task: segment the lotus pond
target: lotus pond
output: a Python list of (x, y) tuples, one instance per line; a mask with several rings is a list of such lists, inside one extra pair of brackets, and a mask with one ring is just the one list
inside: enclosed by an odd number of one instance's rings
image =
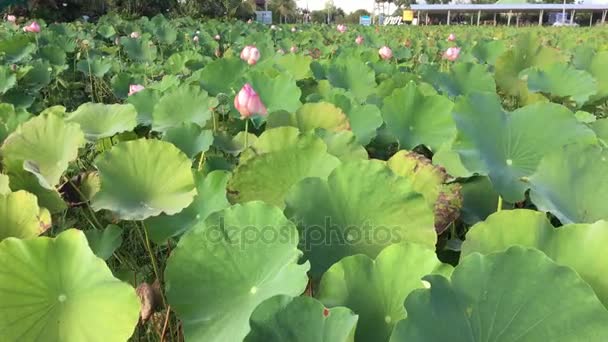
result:
[(603, 254), (608, 242), (608, 28), (525, 28), (276, 26), (158, 17), (130, 21), (107, 15), (96, 22), (48, 23), (15, 18), (0, 25), (0, 342), (39, 341), (264, 341), (394, 341), (608, 341), (608, 260)]

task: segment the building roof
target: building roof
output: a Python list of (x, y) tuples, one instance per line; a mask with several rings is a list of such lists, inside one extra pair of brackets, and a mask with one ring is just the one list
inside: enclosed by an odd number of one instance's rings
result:
[(411, 9), (415, 11), (432, 12), (445, 12), (450, 11), (459, 12), (475, 12), (479, 11), (486, 12), (506, 12), (510, 11), (517, 12), (538, 11), (542, 10), (549, 11), (561, 11), (565, 8), (566, 10), (587, 11), (601, 11), (608, 10), (608, 4), (541, 4), (519, 3), (503, 3), (489, 4), (456, 4), (434, 5), (423, 4), (411, 5)]

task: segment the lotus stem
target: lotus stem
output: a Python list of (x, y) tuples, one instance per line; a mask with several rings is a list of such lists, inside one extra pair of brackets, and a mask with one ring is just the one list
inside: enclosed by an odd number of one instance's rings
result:
[[(159, 283), (159, 286), (161, 286), (161, 282), (160, 274), (156, 258), (152, 250), (147, 230), (143, 221), (140, 221), (141, 227), (144, 233), (143, 237), (140, 231), (139, 235), (148, 253), (153, 267), (153, 271), (156, 279)], [(161, 288), (161, 296), (163, 303), (163, 307), (167, 307), (164, 295)]]
[(498, 200), (497, 211), (495, 212), (500, 212), (502, 209), (503, 203), (503, 199), (499, 194)]
[(248, 124), (249, 120), (247, 119), (246, 118), (245, 125), (245, 134), (244, 143), (244, 147), (243, 151), (247, 149), (248, 147)]

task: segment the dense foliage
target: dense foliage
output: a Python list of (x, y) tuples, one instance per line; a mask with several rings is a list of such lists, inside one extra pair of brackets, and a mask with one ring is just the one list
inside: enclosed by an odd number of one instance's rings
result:
[(3, 22), (0, 26), (0, 330), (1, 341), (332, 341), (607, 341), (608, 333), (608, 260), (600, 254), (608, 241), (608, 29), (511, 29), (507, 28), (267, 26), (242, 22), (197, 21), (186, 17), (172, 20), (159, 16), (131, 21), (105, 15), (96, 23)]

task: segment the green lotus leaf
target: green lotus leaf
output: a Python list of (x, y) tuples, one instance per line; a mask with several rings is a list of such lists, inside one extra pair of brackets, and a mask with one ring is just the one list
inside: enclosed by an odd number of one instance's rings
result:
[(37, 91), (47, 86), (51, 81), (51, 71), (52, 69), (48, 61), (36, 61), (31, 63), (30, 64), (31, 68), (19, 81), (20, 85), (25, 87), (31, 91)]
[(589, 126), (593, 129), (597, 136), (599, 140), (603, 141), (603, 146), (608, 147), (608, 118), (604, 118), (596, 121)]
[(525, 81), (521, 80), (519, 75), (522, 71), (531, 67), (541, 67), (565, 60), (555, 49), (543, 45), (535, 35), (529, 33), (520, 35), (516, 40), (515, 47), (507, 50), (496, 60), (495, 69), (496, 67), (495, 76), (496, 82), (499, 87), (504, 90), (510, 95), (520, 96), (527, 89)]
[(99, 78), (103, 78), (103, 76), (111, 70), (112, 64), (109, 59), (96, 58), (91, 59), (82, 60), (77, 63), (77, 69), (82, 72), (85, 76), (89, 77), (91, 76)]
[(201, 128), (200, 126), (194, 123), (187, 123), (168, 129), (163, 137), (163, 140), (170, 142), (176, 146), (189, 157), (192, 158), (199, 154), (207, 151), (213, 143), (214, 139), (212, 131)]
[(466, 240), (462, 246), (461, 258), (473, 253), (487, 254), (504, 250), (511, 246), (518, 245), (538, 249), (559, 264), (571, 267), (591, 286), (604, 305), (608, 307), (608, 280), (603, 276), (608, 270), (608, 262), (604, 262), (603, 253), (604, 247), (608, 241), (608, 221), (601, 221), (591, 224), (570, 224), (555, 229), (544, 213), (528, 210), (520, 209), (499, 212), (492, 215), (485, 221), (477, 224), (468, 231)]
[(245, 149), (245, 136), (247, 136), (247, 140), (248, 146), (252, 146), (255, 142), (257, 140), (257, 136), (251, 133), (245, 133), (245, 131), (240, 131), (237, 135), (233, 136), (226, 132), (220, 132), (215, 135), (213, 145), (222, 151), (235, 156), (244, 151)]
[(268, 299), (260, 304), (254, 311), (250, 319), (251, 331), (244, 340), (244, 342), (283, 342), (287, 339), (291, 342), (353, 342), (353, 336), (358, 317), (350, 309), (343, 307), (336, 307), (328, 310), (318, 301), (310, 297), (291, 297), (279, 295)]
[(452, 66), (449, 73), (438, 73), (433, 69), (429, 69), (425, 75), (425, 80), (433, 85), (433, 86), (444, 94), (452, 98), (457, 96), (466, 95), (472, 92), (496, 92), (496, 86), (493, 75), (489, 73), (487, 69), (484, 65), (467, 62), (465, 63), (458, 63)]
[(328, 131), (342, 131), (350, 129), (350, 125), (347, 117), (343, 111), (330, 103), (322, 102), (317, 103), (307, 103), (298, 109), (294, 116), (295, 122), (295, 126), (299, 128), (301, 132), (304, 132), (321, 128)]
[(457, 137), (451, 148), (458, 153), (463, 164), (469, 171), (484, 175), (488, 175), (497, 191), (507, 201), (513, 203), (524, 199), (524, 193), (528, 186), (520, 179), (534, 173), (542, 157), (549, 152), (568, 144), (577, 142), (588, 143), (596, 143), (595, 134), (583, 124), (579, 123), (571, 112), (565, 107), (551, 103), (540, 103), (526, 106), (509, 113), (502, 109), (499, 97), (495, 94), (487, 93), (473, 93), (459, 100), (454, 109), (453, 114), (458, 130)]
[(179, 77), (175, 75), (166, 75), (159, 81), (155, 82), (148, 85), (147, 88), (152, 89), (154, 89), (164, 93), (165, 92), (173, 88), (175, 88), (179, 86), (181, 81)]
[(409, 317), (397, 324), (390, 341), (456, 341), (460, 342), (479, 341), (605, 341), (608, 337), (608, 311), (604, 308), (591, 289), (571, 268), (557, 265), (540, 251), (516, 246), (505, 251), (485, 256), (475, 253), (462, 260), (454, 270), (450, 280), (438, 275), (428, 276), (424, 279), (430, 282), (430, 289), (416, 290), (404, 302)]
[(407, 178), (411, 183), (414, 190), (423, 195), (429, 206), (435, 212), (435, 228), (439, 234), (447, 229), (450, 224), (459, 218), (463, 200), (461, 192), (461, 186), (457, 183), (447, 184), (450, 178), (443, 168), (433, 165), (430, 160), (423, 156), (414, 152), (402, 150), (398, 152), (387, 161), (387, 166), (397, 175)]
[[(462, 187), (461, 194), (462, 192), (463, 201), (461, 211), (461, 218), (466, 224), (473, 225), (480, 221), (484, 221), (488, 216), (497, 211), (499, 194), (495, 191), (489, 178), (485, 176), (477, 176), (469, 179), (465, 182), (461, 183)], [(512, 209), (513, 206), (504, 202), (501, 209)]]
[(31, 55), (36, 49), (36, 45), (31, 42), (26, 35), (14, 35), (14, 36), (0, 40), (0, 54), (3, 54), (5, 59), (7, 63), (17, 63), (25, 59)]
[(225, 93), (228, 94), (234, 91), (238, 92), (239, 89), (235, 89), (237, 80), (240, 78), (246, 69), (246, 64), (237, 58), (221, 58), (210, 63), (196, 75), (196, 79), (200, 82), (202, 88), (206, 90), (211, 96), (216, 96), (221, 93)]
[(195, 123), (204, 128), (206, 123), (211, 117), (211, 110), (219, 104), (216, 98), (209, 97), (207, 93), (198, 87), (190, 86), (182, 86), (170, 91), (162, 96), (156, 105), (153, 112), (152, 129), (161, 132), (165, 132), (169, 129), (185, 123)]
[(596, 54), (593, 58), (590, 65), (586, 70), (592, 75), (597, 82), (597, 93), (592, 97), (590, 102), (595, 102), (604, 99), (608, 98), (608, 51), (601, 51)]
[(309, 177), (317, 177), (326, 178), (333, 169), (340, 164), (339, 160), (328, 153), (326, 144), (312, 133), (297, 136), (293, 143), (282, 146), (273, 141), (274, 148), (265, 153), (261, 150), (256, 150), (256, 146), (264, 145), (271, 139), (263, 139), (264, 136), (286, 128), (281, 127), (264, 132), (254, 147), (254, 156), (244, 158), (236, 169), (228, 185), (229, 196), (232, 203), (241, 203), (256, 200), (261, 200), (279, 207), (284, 207), (284, 198), (291, 187), (302, 179)]
[[(25, 89), (13, 88), (7, 92), (2, 96), (2, 100), (8, 104), (15, 106), (15, 108), (24, 109), (31, 107), (35, 100), (34, 96), (25, 91)], [(23, 87), (27, 88), (28, 86)]]
[(0, 103), (0, 143), (4, 141), (8, 136), (11, 133), (16, 130), (19, 125), (27, 121), (31, 117), (29, 113), (22, 109), (16, 109), (12, 104), (4, 103)]
[(87, 140), (93, 142), (99, 139), (112, 136), (118, 133), (133, 130), (137, 125), (137, 112), (134, 106), (130, 104), (116, 104), (110, 105), (98, 103), (85, 103), (80, 106), (73, 112), (66, 117), (66, 122), (71, 122), (79, 124), (84, 133)]
[(128, 97), (127, 102), (131, 104), (136, 108), (137, 112), (137, 123), (144, 125), (152, 125), (153, 115), (154, 109), (161, 97), (160, 92), (153, 89), (144, 89), (144, 90), (132, 95)]
[(97, 258), (89, 248), (85, 236), (81, 231), (71, 229), (62, 233), (53, 239), (45, 237), (25, 240), (10, 238), (0, 242), (0, 281), (3, 285), (0, 291), (0, 331), (6, 341), (36, 341), (40, 340), (73, 342), (88, 341), (126, 341), (132, 335), (139, 318), (139, 300), (133, 288), (115, 278), (103, 260)]
[(334, 263), (347, 256), (362, 254), (375, 258), (385, 246), (404, 241), (418, 243), (431, 250), (435, 249), (436, 235), (433, 224), (433, 213), (422, 195), (416, 192), (409, 181), (396, 175), (380, 161), (361, 160), (342, 164), (335, 169), (326, 180), (318, 178), (307, 178), (292, 187), (286, 198), (286, 216), (297, 223), (301, 236), (301, 244), (306, 256), (311, 263), (311, 274), (316, 280)]
[(191, 160), (171, 143), (155, 140), (142, 139), (119, 143), (98, 157), (95, 162), (101, 182), (100, 190), (96, 193), (91, 202), (93, 209), (97, 211), (104, 209), (112, 211), (118, 218), (126, 220), (141, 220), (164, 213), (171, 215), (180, 212), (190, 204), (196, 194), (195, 186), (191, 168)]
[(190, 74), (190, 69), (186, 67), (188, 62), (195, 61), (202, 61), (204, 57), (195, 52), (191, 51), (184, 51), (173, 54), (169, 57), (165, 63), (164, 67), (167, 72), (171, 74)]
[(6, 139), (0, 150), (6, 166), (13, 169), (22, 168), (36, 176), (41, 186), (52, 191), (55, 185), (59, 183), (60, 178), (67, 169), (69, 162), (77, 158), (78, 154), (78, 148), (84, 145), (85, 141), (84, 135), (80, 128), (77, 124), (64, 122), (62, 118), (52, 115), (34, 117), (21, 125), (12, 133)]
[(542, 160), (536, 172), (529, 179), (531, 187), (530, 194), (531, 199), (539, 210), (552, 213), (563, 223), (592, 223), (598, 220), (608, 220), (608, 207), (605, 205), (608, 193), (608, 179), (604, 176), (608, 170), (608, 150), (593, 146), (574, 145), (565, 147), (545, 156)]
[[(289, 126), (284, 127), (280, 127), (268, 129), (266, 130), (249, 145), (249, 148), (240, 155), (239, 162), (242, 164), (256, 156), (273, 152), (277, 152), (286, 149), (298, 149), (298, 144), (314, 142), (318, 143), (318, 140), (313, 138), (308, 139), (304, 139), (304, 135), (297, 128)], [(308, 136), (312, 136), (310, 133)]]
[(350, 124), (350, 126), (358, 141), (362, 145), (368, 145), (376, 136), (376, 131), (384, 123), (380, 109), (375, 105), (367, 104), (365, 105), (355, 105), (345, 112), (347, 114)]
[(8, 193), (0, 196), (0, 241), (9, 237), (15, 237), (21, 239), (25, 239), (32, 238), (37, 236), (48, 228), (41, 220), (42, 212), (38, 206), (38, 202), (36, 196), (25, 191), (18, 191), (16, 192)]
[(0, 68), (0, 95), (4, 94), (5, 93), (16, 85), (16, 75), (12, 72), (8, 66), (3, 66), (1, 67)]
[(53, 65), (62, 68), (66, 67), (66, 62), (67, 56), (65, 51), (61, 47), (52, 45), (53, 46), (47, 46), (40, 48), (39, 52), (41, 56), (48, 61)]
[(507, 46), (505, 45), (505, 41), (501, 40), (491, 40), (479, 42), (473, 47), (472, 52), (473, 55), (479, 62), (484, 63), (491, 65), (495, 65), (498, 58), (507, 50)]
[[(126, 99), (130, 103), (132, 98), (136, 95), (138, 95), (146, 92), (148, 89), (139, 92), (132, 96), (129, 96), (130, 89), (130, 85), (139, 84), (144, 84), (144, 77), (137, 75), (133, 74), (127, 70), (126, 72), (118, 73), (111, 78), (111, 83), (112, 91), (114, 95), (118, 99)], [(138, 108), (137, 104), (135, 108)]]
[(377, 85), (375, 81), (375, 73), (370, 67), (360, 60), (353, 58), (349, 58), (345, 60), (338, 60), (330, 65), (327, 72), (327, 77), (333, 87), (347, 89), (361, 102), (365, 100), (370, 94), (374, 93)]
[(199, 172), (194, 173), (197, 194), (189, 206), (179, 213), (172, 215), (161, 214), (160, 216), (150, 218), (145, 221), (151, 240), (157, 243), (164, 243), (167, 239), (181, 234), (189, 230), (197, 224), (203, 221), (212, 213), (226, 208), (230, 206), (226, 196), (226, 189), (227, 183), (230, 177), (230, 173), (223, 171), (213, 171), (206, 175)]
[(327, 146), (328, 153), (338, 158), (342, 161), (356, 160), (363, 159), (368, 159), (369, 157), (368, 153), (365, 148), (358, 143), (356, 138), (351, 131), (342, 131), (334, 132), (318, 129), (315, 134), (323, 139)]
[(148, 63), (152, 62), (156, 59), (157, 55), (157, 47), (150, 41), (144, 38), (137, 38), (121, 37), (120, 43), (127, 55), (131, 60), (143, 63)]
[(425, 145), (435, 151), (444, 143), (452, 140), (456, 133), (454, 121), (450, 115), (453, 105), (452, 101), (441, 95), (424, 96), (419, 90), (415, 83), (411, 82), (406, 87), (395, 90), (391, 96), (385, 98), (382, 113), (386, 125), (389, 132), (399, 139), (401, 148), (412, 149), (420, 145)]
[(9, 176), (11, 189), (15, 191), (23, 190), (33, 194), (37, 197), (39, 205), (47, 209), (52, 213), (57, 213), (65, 210), (67, 206), (62, 197), (56, 189), (47, 189), (41, 186), (37, 177), (33, 174), (21, 168), (7, 169), (7, 175)]
[(110, 224), (102, 230), (88, 230), (84, 232), (90, 247), (94, 254), (101, 259), (106, 260), (110, 258), (116, 249), (118, 249), (122, 243), (122, 230), (119, 226)]
[(575, 116), (578, 121), (584, 123), (589, 124), (594, 122), (598, 119), (597, 118), (595, 115), (585, 111), (580, 111), (580, 110), (575, 112)]
[(296, 228), (277, 208), (260, 202), (252, 202), (242, 205), (237, 205), (212, 214), (205, 220), (184, 235), (168, 260), (165, 272), (168, 302), (181, 320), (186, 340), (199, 341), (241, 341), (250, 331), (249, 318), (256, 307), (265, 300), (276, 295), (298, 296), (305, 290), (308, 280), (306, 273), (309, 268), (307, 263), (301, 265), (297, 263), (302, 254), (297, 248), (298, 240)]
[(269, 113), (284, 110), (290, 112), (295, 112), (301, 105), (300, 101), (301, 89), (297, 86), (295, 78), (288, 74), (282, 74), (272, 77), (264, 73), (258, 71), (249, 73), (248, 80), (255, 91), (259, 94), (260, 98), (267, 109)]
[(407, 316), (403, 304), (404, 300), (413, 290), (425, 287), (421, 279), (428, 274), (441, 274), (449, 277), (452, 270), (451, 266), (440, 262), (433, 251), (419, 245), (406, 243), (388, 246), (374, 260), (365, 255), (356, 255), (347, 257), (332, 266), (322, 277), (318, 292), (314, 295), (327, 307), (344, 306), (352, 309), (360, 318), (356, 331), (355, 339), (359, 341), (388, 341), (395, 324)]
[(288, 73), (293, 76), (294, 80), (300, 80), (308, 78), (312, 76), (310, 65), (312, 61), (312, 58), (308, 56), (297, 54), (286, 54), (288, 55), (277, 56), (274, 62), (281, 70)]
[(0, 174), (0, 195), (6, 195), (12, 192), (11, 188), (10, 187), (10, 179), (7, 175), (3, 174)]
[(155, 39), (162, 43), (166, 45), (171, 45), (176, 41), (178, 32), (174, 26), (168, 21), (165, 21), (160, 24), (154, 25), (153, 33)]
[(577, 70), (570, 66), (564, 63), (557, 63), (541, 68), (529, 68), (520, 73), (520, 77), (526, 80), (528, 88), (531, 92), (538, 92), (547, 93), (555, 97), (572, 99), (578, 106), (582, 106), (592, 95), (596, 93), (596, 82), (592, 76), (587, 72), (582, 70)]
[(116, 35), (117, 33), (115, 29), (112, 25), (106, 24), (102, 24), (97, 27), (97, 33), (104, 38), (108, 39)]

